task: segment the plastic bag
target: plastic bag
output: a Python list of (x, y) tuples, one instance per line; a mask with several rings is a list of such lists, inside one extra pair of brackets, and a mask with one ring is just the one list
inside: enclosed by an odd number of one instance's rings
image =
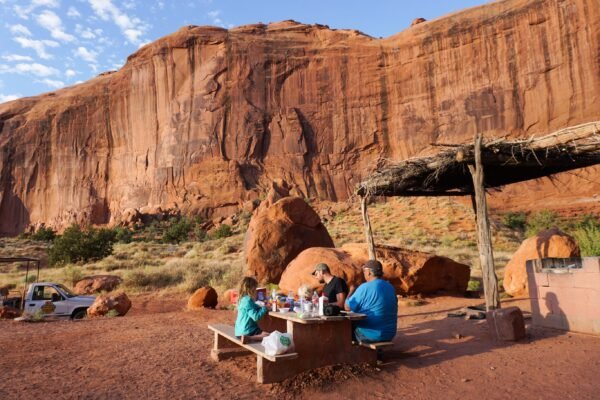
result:
[(265, 349), (265, 354), (272, 356), (276, 355), (283, 354), (293, 349), (293, 340), (291, 335), (287, 333), (282, 333), (278, 331), (274, 331), (268, 336), (262, 339), (262, 344)]

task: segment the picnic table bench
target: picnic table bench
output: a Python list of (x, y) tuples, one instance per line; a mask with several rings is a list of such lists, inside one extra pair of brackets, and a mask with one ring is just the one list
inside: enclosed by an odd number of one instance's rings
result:
[(259, 343), (250, 343), (244, 344), (234, 335), (234, 327), (222, 324), (212, 324), (207, 327), (216, 333), (214, 345), (210, 356), (216, 361), (220, 361), (224, 358), (244, 354), (251, 352), (257, 354), (257, 382), (262, 383), (269, 383), (278, 382), (304, 371), (329, 365), (367, 363), (373, 364), (377, 362), (377, 348), (393, 345), (392, 341), (388, 342), (369, 344), (353, 345), (351, 337), (352, 328), (351, 321), (365, 318), (365, 315), (351, 313), (341, 316), (330, 317), (300, 318), (294, 313), (269, 312), (259, 323), (262, 329), (266, 331), (276, 330), (289, 333), (293, 338), (295, 352), (272, 356), (266, 354), (263, 346)]

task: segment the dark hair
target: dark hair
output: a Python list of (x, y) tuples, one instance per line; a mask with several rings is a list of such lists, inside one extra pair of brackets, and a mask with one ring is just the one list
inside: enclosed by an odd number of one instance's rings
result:
[(383, 270), (382, 265), (379, 261), (375, 260), (369, 260), (364, 264), (363, 268), (367, 268), (371, 270), (373, 275), (378, 278), (381, 278), (383, 275)]

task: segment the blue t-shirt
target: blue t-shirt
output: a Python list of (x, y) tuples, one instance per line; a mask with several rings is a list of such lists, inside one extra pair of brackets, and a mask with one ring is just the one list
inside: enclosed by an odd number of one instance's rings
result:
[(387, 281), (380, 279), (374, 280), (361, 284), (350, 298), (346, 302), (353, 312), (366, 314), (367, 318), (363, 320), (355, 321), (356, 330), (371, 341), (390, 341), (395, 336), (397, 327), (397, 318), (398, 310), (396, 294), (392, 285)]

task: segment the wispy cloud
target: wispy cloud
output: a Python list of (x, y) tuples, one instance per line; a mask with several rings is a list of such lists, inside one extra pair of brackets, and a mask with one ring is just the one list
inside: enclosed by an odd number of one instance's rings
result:
[(55, 76), (59, 74), (58, 70), (52, 67), (37, 63), (20, 63), (13, 66), (6, 65), (4, 64), (0, 64), (0, 73), (30, 74), (35, 76), (42, 77)]
[(20, 44), (24, 48), (30, 48), (34, 50), (40, 58), (45, 59), (50, 59), (54, 57), (46, 51), (46, 47), (52, 47), (54, 48), (59, 47), (59, 43), (51, 40), (35, 40), (23, 37), (17, 37), (13, 39), (13, 40)]
[(85, 61), (89, 62), (96, 63), (97, 58), (97, 54), (94, 50), (89, 50), (83, 46), (79, 46), (74, 52), (75, 55)]
[(76, 71), (72, 69), (68, 69), (65, 71), (65, 75), (67, 78), (71, 78), (77, 75), (78, 74), (77, 71)]
[(19, 98), (23, 96), (20, 94), (8, 94), (8, 95), (0, 93), (0, 103), (2, 103), (18, 99)]
[(8, 55), (3, 55), (2, 58), (3, 59), (7, 61), (13, 62), (24, 61), (33, 61), (32, 57), (15, 54), (10, 54)]
[[(80, 37), (84, 39), (92, 39), (96, 38), (97, 34), (88, 27), (85, 27), (79, 24), (76, 24), (75, 29), (76, 33)], [(100, 29), (100, 33), (102, 32)]]
[(19, 5), (15, 5), (13, 9), (16, 14), (21, 18), (27, 20), (32, 12), (36, 9), (40, 7), (55, 8), (59, 8), (60, 4), (59, 0), (32, 0), (28, 6), (24, 7)]
[(62, 21), (58, 15), (51, 11), (45, 9), (41, 14), (37, 15), (36, 20), (39, 25), (50, 32), (51, 36), (55, 39), (67, 42), (70, 42), (75, 40), (74, 36), (67, 33), (65, 31)]
[(19, 24), (14, 24), (16, 25), (9, 26), (9, 28), (10, 32), (14, 35), (27, 36), (32, 36), (32, 33), (30, 32), (28, 28), (23, 25)]
[(77, 18), (81, 17), (81, 16), (80, 12), (75, 8), (76, 7), (70, 6), (67, 12), (67, 16), (71, 18)]
[(211, 20), (213, 24), (217, 25), (221, 25), (223, 22), (221, 18), (219, 17), (221, 14), (221, 10), (214, 10), (208, 12), (207, 15)]
[(131, 17), (122, 11), (112, 3), (112, 0), (88, 0), (95, 14), (101, 19), (105, 21), (114, 21), (128, 41), (133, 44), (138, 44), (141, 42), (141, 38), (147, 29), (146, 25), (139, 18)]
[(46, 79), (37, 80), (34, 82), (42, 83), (52, 88), (61, 88), (65, 86), (64, 82), (58, 80), (54, 80), (46, 78)]

